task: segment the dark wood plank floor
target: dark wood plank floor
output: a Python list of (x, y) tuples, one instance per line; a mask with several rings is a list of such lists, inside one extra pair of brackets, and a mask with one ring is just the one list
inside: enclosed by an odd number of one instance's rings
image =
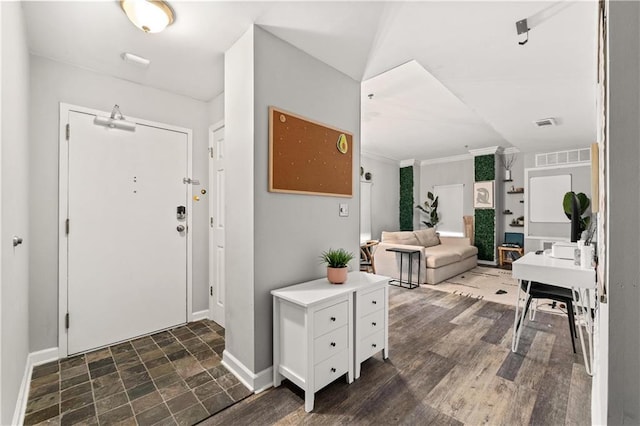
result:
[(538, 312), (535, 322), (528, 322), (523, 331), (518, 354), (510, 351), (514, 311), (512, 307), (463, 297), (424, 288), (409, 290), (390, 287), (390, 358), (384, 362), (379, 354), (363, 363), (361, 378), (350, 385), (342, 378), (317, 393), (314, 412), (305, 414), (303, 394), (296, 386), (285, 381), (282, 386), (252, 396), (206, 420), (203, 425), (272, 424), (435, 424), (506, 425), (533, 424), (556, 425), (565, 424), (590, 425), (591, 378), (586, 374), (580, 352), (573, 355), (566, 317)]

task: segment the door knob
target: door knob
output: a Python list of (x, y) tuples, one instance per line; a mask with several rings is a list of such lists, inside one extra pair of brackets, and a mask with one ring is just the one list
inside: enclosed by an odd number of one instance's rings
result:
[(178, 233), (179, 231), (180, 233), (185, 231), (185, 226), (183, 225), (178, 225), (176, 229), (177, 229)]
[(13, 247), (15, 247), (23, 243), (23, 238), (16, 236), (14, 236), (12, 240), (13, 244)]

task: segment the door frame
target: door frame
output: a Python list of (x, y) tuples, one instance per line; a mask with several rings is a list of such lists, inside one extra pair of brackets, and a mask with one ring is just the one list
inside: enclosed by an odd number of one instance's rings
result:
[[(58, 295), (59, 299), (58, 306), (58, 355), (60, 359), (68, 356), (68, 334), (65, 325), (65, 319), (68, 308), (68, 241), (65, 228), (68, 211), (69, 184), (68, 180), (69, 168), (69, 153), (66, 135), (66, 126), (69, 112), (76, 112), (94, 115), (109, 116), (110, 112), (59, 102), (59, 190), (58, 199), (59, 203), (58, 254)], [(188, 323), (193, 320), (192, 258), (192, 212), (193, 208), (192, 197), (192, 185), (187, 183), (187, 206), (186, 261), (186, 281), (187, 289), (186, 318)], [(192, 178), (193, 169), (192, 164), (192, 129), (185, 128), (158, 122), (127, 116), (127, 120), (139, 124), (176, 132), (187, 134), (187, 173), (185, 177)]]
[[(213, 321), (213, 314), (215, 299), (212, 294), (212, 291), (214, 283), (214, 270), (215, 264), (213, 258), (213, 253), (211, 252), (213, 239), (213, 228), (211, 225), (214, 215), (213, 206), (213, 202), (215, 194), (213, 192), (215, 188), (213, 185), (212, 160), (213, 161), (211, 148), (214, 149), (213, 136), (215, 132), (225, 127), (224, 119), (209, 126), (208, 133), (208, 172), (209, 170), (208, 184), (210, 192), (208, 210), (209, 217), (208, 234), (208, 247), (209, 251), (208, 258), (208, 282), (209, 286), (208, 291), (208, 301), (209, 319)], [(226, 315), (226, 299), (225, 301), (225, 317)]]

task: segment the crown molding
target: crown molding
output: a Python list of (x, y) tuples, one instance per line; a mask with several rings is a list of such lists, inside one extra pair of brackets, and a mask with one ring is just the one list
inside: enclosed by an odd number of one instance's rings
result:
[(521, 152), (518, 148), (514, 147), (508, 147), (503, 150), (503, 154), (509, 155), (512, 154), (517, 154)]
[(503, 150), (503, 148), (499, 146), (491, 146), (493, 147), (489, 147), (477, 149), (473, 149), (469, 150), (469, 152), (473, 157), (484, 155), (500, 154)]
[(407, 167), (416, 165), (419, 163), (414, 159), (406, 159), (400, 161), (400, 167)]
[(396, 160), (376, 154), (368, 152), (362, 151), (361, 152), (361, 157), (367, 158), (372, 160), (379, 161), (384, 163), (391, 164), (397, 166), (399, 166), (400, 162)]
[(420, 163), (421, 166), (426, 165), (430, 165), (434, 164), (454, 162), (461, 161), (469, 160), (474, 157), (470, 154), (462, 154), (458, 155), (433, 159), (422, 160)]

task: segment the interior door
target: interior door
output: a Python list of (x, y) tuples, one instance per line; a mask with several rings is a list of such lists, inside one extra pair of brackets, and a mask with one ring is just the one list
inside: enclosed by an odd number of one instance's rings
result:
[(138, 124), (134, 132), (94, 125), (95, 115), (69, 111), (70, 136), (68, 143), (68, 213), (69, 223), (67, 245), (68, 254), (67, 303), (69, 316), (68, 327), (68, 353), (73, 354), (187, 322), (187, 260), (186, 215), (180, 214), (187, 205), (188, 188), (182, 179), (188, 176), (188, 137), (185, 133)]
[(209, 148), (210, 156), (209, 170), (210, 182), (209, 186), (213, 192), (210, 198), (209, 267), (210, 287), (210, 317), (221, 326), (225, 327), (225, 209), (225, 150), (224, 127), (211, 131)]

